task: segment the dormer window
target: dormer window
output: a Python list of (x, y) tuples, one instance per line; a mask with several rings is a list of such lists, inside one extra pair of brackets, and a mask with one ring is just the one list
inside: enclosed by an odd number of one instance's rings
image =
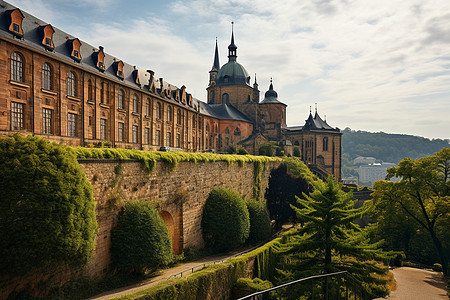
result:
[(94, 52), (92, 55), (93, 60), (96, 67), (96, 68), (102, 72), (106, 71), (105, 70), (105, 66), (104, 61), (105, 55), (103, 51), (103, 47), (101, 46), (99, 46), (99, 50), (98, 52)]
[(55, 31), (53, 28), (49, 23), (48, 25), (40, 27), (41, 29), (42, 41), (41, 43), (49, 50), (53, 50), (54, 48), (52, 37)]
[(136, 68), (133, 72), (133, 76), (135, 83), (139, 86), (141, 86), (139, 76), (139, 72)]
[(124, 64), (122, 61), (119, 61), (114, 63), (114, 66), (116, 70), (116, 76), (123, 80), (124, 78), (123, 68)]
[(24, 18), (24, 16), (20, 10), (21, 9), (16, 8), (10, 12), (10, 20), (9, 31), (13, 33), (16, 36), (22, 38), (23, 36), (22, 22)]
[(77, 38), (68, 41), (70, 53), (71, 53), (70, 55), (75, 61), (80, 62), (82, 58), (80, 52), (81, 43), (79, 39)]

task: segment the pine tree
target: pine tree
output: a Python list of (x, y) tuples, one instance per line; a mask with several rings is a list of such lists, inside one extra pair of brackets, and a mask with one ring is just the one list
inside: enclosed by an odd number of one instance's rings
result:
[[(303, 193), (303, 200), (297, 197), (297, 201), (300, 207), (292, 206), (303, 225), (292, 235), (289, 249), (285, 251), (279, 272), (278, 281), (285, 282), (309, 276), (346, 270), (350, 274), (359, 281), (363, 283), (362, 287), (368, 293), (374, 296), (383, 296), (387, 294), (386, 281), (382, 275), (387, 273), (387, 268), (368, 260), (373, 259), (386, 259), (390, 256), (378, 248), (381, 242), (373, 244), (369, 243), (368, 236), (368, 230), (362, 230), (354, 221), (364, 215), (367, 209), (365, 207), (355, 208), (351, 193), (346, 193), (341, 190), (341, 185), (330, 176), (326, 182), (319, 181), (313, 182), (314, 190), (309, 196)], [(293, 291), (289, 291), (289, 297), (297, 297)], [(299, 287), (297, 293), (305, 293)], [(335, 287), (330, 293), (338, 293)]]

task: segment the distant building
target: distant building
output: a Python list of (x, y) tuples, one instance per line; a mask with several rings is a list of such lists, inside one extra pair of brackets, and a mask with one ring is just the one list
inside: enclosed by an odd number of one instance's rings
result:
[(358, 177), (354, 176), (349, 176), (351, 177), (342, 178), (342, 183), (346, 185), (358, 185)]
[(356, 165), (365, 165), (372, 164), (376, 162), (376, 158), (372, 157), (365, 157), (359, 156), (353, 160), (353, 164)]
[(384, 180), (387, 174), (387, 169), (391, 167), (395, 167), (397, 165), (393, 163), (388, 163), (382, 162), (384, 163), (374, 163), (367, 165), (360, 165), (359, 170), (359, 184), (361, 185), (365, 185), (371, 187), (373, 187), (373, 183), (378, 180)]

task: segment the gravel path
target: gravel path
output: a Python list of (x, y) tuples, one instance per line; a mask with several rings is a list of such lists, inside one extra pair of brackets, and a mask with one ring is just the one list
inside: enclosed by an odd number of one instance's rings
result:
[(416, 300), (440, 300), (447, 299), (445, 285), (442, 279), (442, 274), (432, 271), (407, 267), (402, 267), (391, 270), (392, 271), (397, 282), (397, 289), (390, 294), (386, 299), (393, 300), (401, 299)]

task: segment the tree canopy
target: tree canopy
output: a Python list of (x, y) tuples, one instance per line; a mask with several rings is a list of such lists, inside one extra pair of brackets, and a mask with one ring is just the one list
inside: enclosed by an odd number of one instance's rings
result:
[(354, 202), (352, 198), (352, 194), (343, 192), (339, 183), (330, 176), (325, 183), (319, 180), (313, 183), (314, 189), (309, 195), (303, 194), (303, 199), (297, 197), (298, 207), (292, 206), (296, 213), (299, 221), (303, 223), (302, 227), (296, 232), (290, 249), (285, 252), (289, 255), (280, 271), (280, 277), (285, 277), (284, 281), (296, 279), (319, 273), (326, 273), (346, 270), (360, 281), (365, 283), (365, 289), (369, 294), (381, 296), (386, 294), (385, 280), (372, 274), (385, 274), (387, 269), (367, 260), (374, 259), (385, 259), (389, 256), (379, 248), (380, 243), (370, 243), (366, 231), (362, 229), (353, 221), (365, 214), (367, 208), (354, 208)]
[(373, 203), (377, 215), (385, 215), (385, 212), (393, 209), (402, 210), (408, 217), (405, 221), (409, 220), (419, 226), (422, 230), (426, 231), (431, 239), (438, 254), (442, 265), (444, 274), (448, 275), (448, 262), (449, 250), (447, 242), (443, 235), (449, 230), (439, 230), (444, 224), (448, 224), (450, 219), (450, 148), (445, 148), (433, 155), (416, 160), (409, 158), (403, 159), (399, 164), (399, 166), (388, 169), (388, 177), (396, 176), (402, 179), (399, 182), (377, 181), (374, 186)]
[(41, 138), (30, 136), (26, 137), (16, 136), (0, 139), (0, 190), (2, 194), (0, 200), (0, 263), (0, 274), (22, 275), (35, 268), (52, 272), (55, 267), (68, 265), (80, 266), (88, 261), (94, 249), (97, 226), (92, 188), (74, 154), (68, 147)]

